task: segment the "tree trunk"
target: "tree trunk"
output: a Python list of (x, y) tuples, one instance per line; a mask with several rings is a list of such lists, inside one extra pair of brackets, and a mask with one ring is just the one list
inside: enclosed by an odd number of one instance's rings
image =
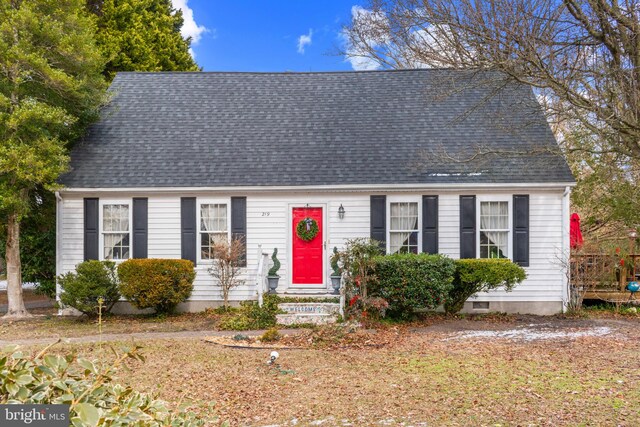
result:
[(4, 318), (18, 318), (31, 317), (27, 311), (23, 301), (21, 269), (19, 242), (19, 234), (20, 224), (16, 214), (10, 214), (8, 218), (7, 230), (6, 251), (7, 281), (8, 310)]

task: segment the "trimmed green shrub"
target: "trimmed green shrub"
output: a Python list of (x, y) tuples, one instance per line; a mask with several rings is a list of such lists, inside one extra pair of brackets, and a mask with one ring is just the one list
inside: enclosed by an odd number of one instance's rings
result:
[(244, 301), (240, 303), (239, 310), (231, 313), (220, 321), (219, 328), (225, 330), (249, 330), (266, 329), (274, 327), (276, 323), (276, 314), (281, 313), (278, 307), (281, 300), (277, 295), (265, 294), (263, 297), (263, 305), (261, 308), (257, 301)]
[(72, 307), (89, 316), (94, 316), (98, 315), (99, 307), (98, 299), (103, 298), (103, 312), (109, 312), (113, 306), (120, 298), (115, 267), (115, 263), (111, 261), (104, 261), (91, 260), (80, 263), (76, 267), (76, 272), (70, 272), (58, 277), (58, 282), (61, 286), (62, 292), (60, 296), (60, 300), (64, 305)]
[(281, 264), (277, 257), (278, 249), (276, 248), (275, 247), (271, 257), (273, 264), (273, 265), (268, 271), (268, 276), (276, 277), (280, 276), (276, 273), (280, 270)]
[(188, 299), (192, 293), (195, 276), (194, 266), (191, 261), (178, 259), (129, 259), (118, 266), (118, 276), (120, 280), (120, 292), (132, 305), (139, 309), (153, 308), (156, 313), (172, 313), (178, 304)]
[(453, 260), (443, 255), (415, 254), (395, 254), (376, 257), (374, 267), (377, 280), (369, 285), (369, 295), (384, 298), (389, 304), (387, 314), (391, 317), (406, 319), (412, 317), (415, 309), (431, 309), (435, 308), (444, 302), (452, 287), (453, 278), (455, 273), (455, 264)]
[(16, 345), (0, 350), (0, 404), (70, 404), (70, 424), (74, 426), (198, 426), (213, 423), (217, 420), (200, 419), (192, 411), (187, 411), (188, 401), (171, 411), (165, 402), (113, 382), (113, 377), (127, 360), (144, 361), (138, 346), (121, 352), (114, 350), (115, 359), (110, 365), (77, 357), (74, 352), (63, 355), (47, 354), (48, 347), (33, 358), (26, 353), (19, 351)]
[(462, 309), (466, 300), (472, 296), (479, 292), (484, 292), (502, 287), (507, 291), (511, 291), (516, 285), (520, 283), (526, 278), (526, 274), (523, 268), (507, 259), (461, 259), (455, 261), (456, 265), (456, 270), (453, 287), (449, 293), (447, 300), (444, 306), (446, 313), (456, 313)]

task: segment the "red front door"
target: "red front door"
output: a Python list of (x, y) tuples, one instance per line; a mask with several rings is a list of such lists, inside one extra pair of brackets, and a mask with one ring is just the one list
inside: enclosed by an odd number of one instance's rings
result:
[[(293, 261), (292, 284), (297, 285), (323, 285), (323, 246), (324, 237), (323, 222), (323, 209), (320, 207), (311, 207), (309, 208), (293, 208), (292, 213), (292, 257)], [(298, 224), (307, 218), (310, 218), (316, 221), (319, 230), (316, 236), (310, 241), (305, 241), (297, 236), (297, 230)]]

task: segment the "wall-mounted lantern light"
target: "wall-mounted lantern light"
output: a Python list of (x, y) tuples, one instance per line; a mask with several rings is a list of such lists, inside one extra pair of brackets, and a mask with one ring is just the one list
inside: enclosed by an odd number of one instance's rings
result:
[(345, 214), (345, 210), (342, 204), (341, 204), (338, 210), (338, 214), (340, 219), (344, 219)]

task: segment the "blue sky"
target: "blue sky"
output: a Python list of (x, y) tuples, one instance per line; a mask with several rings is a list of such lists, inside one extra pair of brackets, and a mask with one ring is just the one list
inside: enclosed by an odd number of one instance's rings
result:
[(185, 24), (182, 33), (193, 37), (192, 50), (199, 65), (206, 71), (317, 71), (352, 70), (351, 64), (334, 53), (341, 43), (340, 32), (342, 26), (350, 21), (353, 7), (364, 2), (357, 0), (196, 0), (173, 0), (174, 7), (182, 9), (185, 16)]

